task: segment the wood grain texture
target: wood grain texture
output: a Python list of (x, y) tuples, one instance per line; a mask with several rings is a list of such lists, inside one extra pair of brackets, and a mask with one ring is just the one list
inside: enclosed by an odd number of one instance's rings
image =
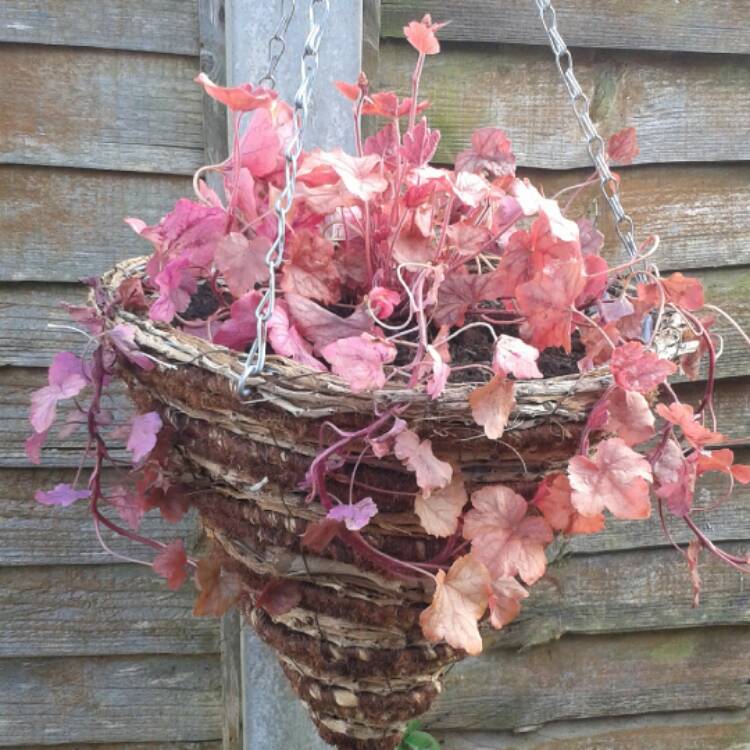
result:
[[(746, 32), (750, 19), (750, 7), (742, 0), (694, 0), (672, 3), (649, 0), (574, 0), (557, 4), (560, 30), (569, 46), (665, 50), (682, 50), (723, 53), (750, 53), (750, 39)], [(534, 5), (524, 0), (382, 0), (382, 34), (386, 37), (403, 37), (402, 26), (429, 11), (435, 20), (450, 20), (450, 24), (439, 32), (440, 39), (454, 41), (547, 44), (547, 40)]]
[(221, 618), (220, 638), (222, 677), (222, 690), (224, 713), (222, 750), (241, 750), (243, 746), (243, 677), (242, 654), (242, 618), (236, 610), (231, 610)]
[[(101, 547), (95, 535), (89, 509), (86, 503), (80, 503), (65, 509), (43, 506), (33, 500), (34, 494), (38, 489), (49, 489), (60, 483), (71, 483), (75, 481), (75, 469), (44, 469), (26, 468), (22, 469), (0, 469), (0, 566), (112, 565), (121, 562)], [(161, 518), (158, 511), (151, 511), (144, 518), (140, 531), (147, 537), (161, 541), (170, 541), (176, 538), (185, 540), (186, 549), (191, 552), (200, 551), (201, 537), (195, 516), (192, 512), (176, 524), (169, 524)], [(144, 546), (105, 532), (107, 543), (115, 551), (128, 556), (144, 556)], [(104, 481), (116, 481), (115, 475), (109, 472)]]
[[(31, 392), (47, 383), (45, 370), (37, 368), (12, 368), (0, 369), (0, 467), (29, 467), (24, 451), (24, 442), (29, 433), (28, 415)], [(729, 378), (717, 382), (715, 393), (715, 406), (720, 428), (729, 440), (739, 444), (750, 444), (750, 390), (747, 386), (747, 380), (742, 378)], [(42, 455), (42, 466), (64, 468), (77, 465), (81, 456), (82, 435), (78, 434), (62, 440), (52, 434)], [(129, 401), (124, 393), (113, 386), (112, 409), (117, 420), (118, 415), (132, 414)], [(701, 396), (701, 384), (677, 384), (677, 390), (688, 403), (697, 403)], [(126, 457), (120, 450), (120, 445), (113, 444), (113, 455)], [(58, 413), (65, 414), (66, 406), (62, 403)]]
[[(750, 623), (750, 590), (740, 574), (727, 566), (702, 557), (700, 571), (704, 584), (704, 594), (699, 608), (692, 607), (692, 593), (687, 565), (683, 557), (671, 548), (657, 550), (637, 549), (633, 551), (568, 557), (550, 566), (546, 577), (534, 585), (518, 619), (504, 630), (488, 632), (484, 639), (486, 649), (496, 646), (523, 647), (554, 641), (567, 634), (599, 634), (636, 631), (674, 629)], [(724, 545), (738, 554), (747, 554), (750, 543)], [(745, 528), (744, 535), (750, 539), (750, 528)], [(616, 526), (618, 521), (610, 520), (611, 525)]]
[[(742, 56), (688, 56), (680, 54), (579, 50), (576, 56), (576, 70), (583, 89), (591, 96), (593, 119), (605, 137), (628, 125), (637, 127), (641, 151), (637, 163), (739, 161), (749, 159), (745, 128), (736, 112), (750, 109), (750, 67)], [(453, 163), (457, 152), (467, 147), (473, 129), (484, 126), (500, 126), (510, 135), (520, 165), (556, 170), (590, 165), (580, 131), (549, 51), (541, 47), (474, 45), (446, 45), (442, 53), (427, 60), (421, 93), (432, 101), (431, 124), (443, 132), (437, 158), (440, 162)], [(414, 50), (405, 43), (385, 40), (381, 47), (378, 88), (407, 91), (415, 58)]]
[(188, 174), (203, 163), (202, 109), (200, 87), (193, 82), (197, 69), (197, 58), (118, 51), (23, 45), (0, 46), (0, 73), (4, 94), (4, 105), (0, 113), (0, 160), (6, 163), (163, 173)]
[(220, 740), (222, 719), (220, 665), (215, 655), (187, 656), (164, 655), (132, 657), (7, 659), (0, 661), (0, 746), (44, 745), (102, 743), (176, 743)]
[(140, 238), (123, 222), (126, 217), (137, 217), (154, 224), (181, 198), (193, 194), (189, 178), (176, 176), (2, 165), (0, 169), (0, 201), (4, 207), (0, 215), (0, 281), (76, 281), (82, 276), (99, 274), (120, 260), (151, 251), (151, 245)]
[(460, 732), (435, 732), (443, 750), (646, 750), (743, 750), (750, 745), (750, 712), (745, 711), (699, 711), (576, 721), (556, 722), (537, 728), (531, 727), (521, 733), (503, 732), (488, 733), (468, 731)]
[[(196, 592), (190, 581), (178, 592), (170, 591), (163, 580), (148, 568), (137, 565), (105, 565), (83, 566), (0, 567), (0, 606), (3, 612), (3, 637), (0, 642), (0, 657), (82, 656), (117, 655), (212, 653), (219, 652), (219, 623), (211, 618), (191, 617)], [(151, 559), (151, 553), (141, 551), (140, 559)]]
[(682, 631), (632, 634), (606, 637), (574, 636), (520, 653), (506, 650), (489, 651), (480, 658), (470, 658), (456, 666), (448, 676), (445, 690), (425, 717), (424, 724), (436, 729), (507, 730), (533, 726), (552, 721), (662, 712), (747, 708), (750, 703), (750, 628), (700, 628)]
[(194, 55), (198, 54), (197, 3), (183, 0), (4, 0), (0, 13), (0, 42), (32, 44), (99, 47), (104, 48)]

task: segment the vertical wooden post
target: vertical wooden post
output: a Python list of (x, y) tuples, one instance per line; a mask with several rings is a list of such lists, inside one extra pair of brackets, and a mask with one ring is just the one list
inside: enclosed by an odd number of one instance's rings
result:
[[(354, 146), (351, 103), (338, 94), (333, 84), (337, 80), (354, 82), (363, 66), (363, 49), (369, 65), (374, 60), (377, 47), (377, 30), (372, 30), (379, 16), (379, 0), (331, 0), (331, 8), (320, 49), (319, 69), (312, 96), (310, 113), (304, 141), (305, 148), (339, 146), (352, 153)], [(322, 750), (328, 747), (319, 737), (303, 705), (293, 694), (275, 656), (248, 627), (244, 629), (242, 644), (244, 750)], [(268, 64), (268, 42), (277, 28), (282, 7), (282, 0), (224, 0), (226, 7), (227, 80), (229, 85), (258, 81), (266, 71)], [(307, 33), (309, 0), (297, 0), (295, 14), (286, 36), (286, 49), (275, 74), (278, 91), (287, 102), (293, 99), (300, 77), (300, 58)]]

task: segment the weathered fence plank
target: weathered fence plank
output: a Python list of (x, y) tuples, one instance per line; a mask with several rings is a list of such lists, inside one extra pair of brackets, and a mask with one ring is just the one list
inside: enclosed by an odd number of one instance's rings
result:
[(671, 632), (643, 633), (603, 637), (569, 636), (556, 643), (518, 652), (503, 650), (489, 651), (480, 658), (467, 660), (457, 665), (448, 676), (445, 690), (425, 718), (425, 724), (437, 729), (516, 729), (559, 720), (678, 711), (720, 709), (744, 709), (750, 705), (750, 684), (747, 677), (750, 666), (750, 628), (708, 628)]
[(174, 0), (4, 0), (0, 13), (0, 42), (53, 45), (88, 46), (104, 48), (194, 55), (198, 54), (197, 2)]
[(166, 738), (175, 743), (186, 741), (215, 741), (221, 738), (222, 715), (220, 665), (215, 656), (164, 656), (130, 657), (6, 659), (0, 661), (0, 746), (47, 745), (63, 744), (163, 742)]
[(203, 163), (203, 147), (201, 89), (192, 81), (197, 72), (197, 58), (105, 50), (5, 45), (0, 48), (0, 67), (3, 71), (4, 88), (3, 107), (0, 111), (0, 160), (6, 163), (164, 173), (188, 174)]
[[(592, 99), (592, 117), (605, 136), (628, 126), (637, 127), (641, 151), (637, 163), (737, 161), (748, 159), (745, 124), (736, 113), (750, 109), (750, 67), (741, 56), (700, 56), (610, 51), (576, 50), (576, 69), (582, 86)], [(558, 170), (591, 164), (572, 110), (549, 51), (540, 47), (471, 45), (446, 45), (443, 53), (427, 60), (422, 94), (432, 102), (431, 125), (443, 131), (437, 160), (452, 163), (457, 152), (467, 147), (471, 131), (480, 126), (498, 126), (508, 131), (520, 165)], [(407, 92), (417, 53), (405, 43), (384, 41), (379, 60), (379, 87)]]
[(2, 165), (0, 169), (0, 197), (3, 207), (0, 217), (0, 281), (77, 281), (81, 276), (101, 273), (117, 261), (151, 251), (151, 245), (137, 236), (124, 222), (125, 217), (137, 217), (154, 224), (182, 197), (189, 197), (192, 192), (189, 178), (176, 176)]
[[(3, 637), (0, 641), (0, 657), (23, 657), (171, 653), (217, 653), (219, 649), (219, 627), (215, 619), (190, 616), (196, 593), (191, 581), (178, 592), (169, 591), (165, 582), (148, 568), (137, 565), (76, 566), (0, 567), (0, 606), (3, 612)], [(151, 551), (141, 549), (139, 559), (152, 559)]]
[[(33, 498), (38, 489), (49, 489), (60, 483), (71, 483), (75, 481), (75, 469), (24, 469), (0, 469), (0, 566), (36, 566), (114, 564), (120, 562), (101, 547), (94, 532), (90, 511), (86, 503), (81, 503), (65, 509), (53, 509), (35, 502)], [(191, 552), (198, 550), (200, 536), (194, 512), (189, 514), (176, 524), (169, 524), (161, 518), (157, 509), (144, 516), (140, 531), (145, 535), (159, 541), (170, 541), (177, 537), (185, 540), (187, 549)], [(144, 555), (144, 546), (105, 532), (108, 545), (119, 553), (130, 556)], [(115, 473), (107, 473), (104, 481), (115, 481)]]
[(675, 713), (551, 723), (519, 733), (504, 732), (486, 733), (469, 731), (461, 732), (436, 732), (443, 750), (645, 750), (708, 750), (741, 750), (750, 745), (750, 711), (685, 711)]
[[(750, 21), (750, 10), (744, 0), (695, 0), (667, 3), (650, 0), (573, 0), (556, 4), (561, 30), (570, 46), (732, 53), (750, 53), (750, 39), (746, 31)], [(401, 37), (403, 25), (430, 12), (435, 20), (450, 20), (450, 24), (440, 32), (440, 39), (455, 41), (548, 44), (534, 5), (526, 0), (382, 0), (382, 32), (384, 37)]]

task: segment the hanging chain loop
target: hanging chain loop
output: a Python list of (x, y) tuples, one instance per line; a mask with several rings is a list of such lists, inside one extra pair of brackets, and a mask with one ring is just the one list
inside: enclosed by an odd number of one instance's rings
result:
[[(310, 0), (308, 16), (308, 32), (301, 55), (300, 74), (300, 83), (293, 100), (292, 134), (284, 150), (285, 174), (284, 187), (274, 203), (274, 211), (277, 222), (277, 234), (265, 258), (269, 274), (268, 288), (262, 293), (256, 312), (257, 323), (256, 336), (248, 353), (243, 372), (238, 381), (238, 392), (243, 398), (249, 395), (248, 379), (258, 375), (263, 371), (266, 359), (268, 321), (274, 313), (276, 293), (276, 273), (283, 260), (286, 235), (286, 219), (293, 203), (297, 176), (298, 160), (302, 152), (304, 133), (309, 111), (311, 95), (319, 64), (319, 51), (324, 26), (330, 11), (330, 0)], [(289, 22), (283, 19), (279, 28), (288, 29)]]
[(276, 88), (276, 69), (286, 50), (286, 35), (294, 15), (296, 7), (296, 0), (281, 0), (281, 17), (273, 35), (270, 38), (268, 42), (268, 68), (263, 77), (259, 80), (258, 85), (267, 85), (271, 88)]
[(588, 97), (583, 91), (575, 75), (572, 56), (558, 29), (556, 12), (550, 0), (534, 0), (549, 40), (557, 66), (572, 103), (573, 110), (586, 139), (588, 151), (598, 173), (601, 190), (613, 214), (616, 232), (628, 256), (634, 259), (638, 254), (638, 247), (635, 237), (635, 229), (633, 220), (625, 211), (620, 200), (618, 180), (614, 177), (607, 163), (605, 142), (599, 134), (590, 116), (590, 102)]

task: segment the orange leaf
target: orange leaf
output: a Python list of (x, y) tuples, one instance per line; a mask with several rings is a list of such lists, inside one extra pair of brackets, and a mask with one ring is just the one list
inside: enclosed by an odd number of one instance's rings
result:
[(663, 404), (658, 404), (656, 410), (659, 415), (668, 422), (680, 427), (686, 440), (695, 448), (700, 449), (707, 444), (723, 442), (724, 438), (722, 434), (712, 431), (706, 428), (696, 420), (692, 405), (675, 402), (667, 406)]
[(491, 439), (498, 439), (502, 436), (515, 403), (513, 382), (500, 375), (495, 375), (490, 382), (475, 389), (469, 396), (469, 402), (475, 422), (484, 428), (486, 436)]
[(489, 600), (490, 616), (490, 622), (494, 628), (500, 629), (515, 619), (521, 611), (521, 600), (528, 597), (528, 591), (514, 578), (499, 578), (492, 581)]
[(439, 537), (446, 537), (455, 533), (458, 526), (458, 519), (467, 500), (467, 494), (462, 476), (454, 471), (452, 480), (446, 487), (434, 491), (427, 497), (421, 493), (416, 496), (414, 508), (422, 526), (429, 534)]
[(221, 616), (232, 607), (242, 592), (242, 585), (240, 577), (236, 572), (228, 571), (222, 568), (221, 561), (214, 557), (208, 557), (198, 561), (195, 581), (199, 594), (194, 607), (193, 614), (197, 616), (206, 615)]
[(409, 42), (420, 54), (427, 55), (433, 55), (439, 53), (440, 47), (435, 32), (447, 24), (443, 23), (433, 23), (430, 15), (426, 14), (421, 21), (411, 21), (403, 30), (406, 37)]
[(576, 511), (572, 504), (571, 499), (572, 490), (568, 479), (564, 474), (555, 473), (547, 476), (539, 486), (532, 502), (541, 512), (552, 528), (570, 535), (595, 533), (604, 529), (605, 521), (603, 514), (599, 513), (592, 516), (583, 516)]
[(433, 453), (431, 440), (420, 441), (419, 435), (410, 430), (405, 430), (396, 437), (394, 445), (394, 452), (397, 458), (406, 464), (409, 469), (415, 472), (417, 485), (422, 489), (424, 497), (429, 497), (433, 491), (446, 487), (452, 479), (453, 470), (450, 464), (437, 458)]
[(485, 566), (471, 555), (465, 555), (454, 562), (447, 575), (442, 570), (437, 573), (435, 591), (431, 605), (420, 614), (420, 622), (425, 637), (432, 642), (444, 640), (455, 648), (462, 649), (472, 656), (482, 652), (482, 642), (477, 623), (486, 610), (490, 591), (490, 576)]

